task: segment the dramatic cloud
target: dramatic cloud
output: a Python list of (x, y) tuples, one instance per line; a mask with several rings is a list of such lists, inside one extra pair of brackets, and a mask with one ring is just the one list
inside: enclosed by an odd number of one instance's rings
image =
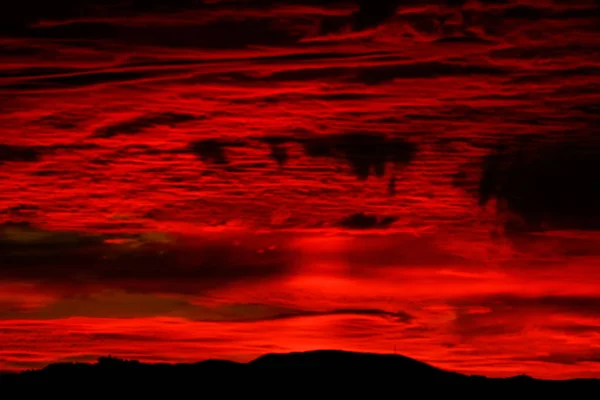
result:
[(359, 10), (352, 16), (354, 17), (353, 28), (357, 30), (362, 30), (376, 26), (394, 14), (400, 2), (399, 0), (383, 0), (378, 2), (374, 2), (366, 0), (359, 0)]
[(50, 320), (77, 317), (102, 318), (130, 318), (161, 317), (165, 316), (183, 318), (193, 321), (212, 322), (238, 322), (269, 321), (334, 316), (368, 316), (384, 318), (401, 323), (410, 323), (414, 317), (403, 311), (396, 312), (374, 309), (340, 309), (315, 311), (272, 306), (267, 304), (229, 304), (218, 306), (205, 306), (198, 304), (194, 304), (184, 297), (170, 297), (142, 294), (131, 294), (113, 291), (96, 294), (88, 294), (63, 298), (33, 309), (25, 307), (17, 303), (8, 307), (0, 302), (0, 318), (16, 320)]
[(39, 160), (40, 155), (38, 151), (34, 148), (23, 146), (15, 146), (0, 144), (0, 164), (7, 162), (34, 162)]
[[(516, 295), (498, 295), (484, 298), (465, 298), (457, 302), (457, 317), (454, 321), (454, 328), (459, 335), (470, 338), (508, 335), (527, 331), (531, 325), (537, 325), (558, 332), (568, 332), (571, 328), (583, 335), (590, 330), (581, 328), (587, 324), (597, 324), (600, 320), (600, 298), (592, 296), (555, 296), (533, 297), (520, 297)], [(559, 322), (566, 319), (582, 321), (567, 326)]]
[(218, 165), (226, 165), (230, 163), (226, 153), (226, 148), (229, 146), (235, 146), (239, 144), (229, 143), (213, 139), (207, 139), (205, 140), (197, 141), (190, 143), (190, 150), (206, 163), (210, 163)]
[(501, 147), (485, 158), (482, 176), (479, 186), (479, 196), (480, 204), (485, 205), (493, 196), (497, 201), (499, 212), (506, 211), (513, 213), (521, 220), (507, 220), (507, 228), (511, 230), (570, 229), (600, 229), (600, 188), (597, 182), (597, 172), (600, 168), (600, 142), (593, 136), (579, 137), (575, 136), (568, 141), (541, 143), (533, 138), (527, 143)]
[(350, 229), (365, 229), (386, 228), (393, 224), (397, 219), (393, 217), (384, 217), (380, 218), (375, 215), (371, 215), (363, 213), (356, 213), (358, 214), (353, 214), (345, 218), (340, 222), (340, 226)]
[(353, 133), (334, 136), (310, 138), (302, 141), (307, 155), (311, 157), (329, 157), (347, 162), (358, 179), (365, 180), (371, 175), (379, 177), (384, 176), (387, 164), (408, 164), (413, 158), (417, 149), (415, 145), (400, 138), (387, 138), (383, 135), (358, 133)]
[(222, 241), (201, 242), (192, 248), (179, 247), (174, 244), (153, 244), (128, 250), (127, 246), (106, 243), (99, 238), (90, 238), (68, 233), (31, 230), (18, 230), (14, 232), (9, 228), (5, 228), (0, 246), (3, 250), (0, 259), (2, 265), (0, 276), (3, 280), (31, 282), (51, 290), (83, 292), (95, 287), (108, 287), (115, 290), (125, 290), (140, 293), (196, 293), (237, 282), (246, 282), (275, 277), (284, 273), (290, 266), (283, 251), (274, 249), (260, 252), (254, 247), (232, 245)]
[(269, 137), (260, 138), (259, 140), (269, 145), (270, 151), (269, 157), (273, 159), (281, 168), (287, 163), (289, 159), (289, 155), (287, 149), (283, 146), (291, 139), (282, 137), (273, 136)]
[(0, 369), (21, 369), (63, 359), (88, 360), (110, 353), (150, 361), (190, 361), (211, 357), (247, 360), (266, 352), (328, 348), (402, 353), (455, 371), (502, 376), (525, 373), (543, 377), (600, 376), (597, 359), (599, 234), (598, 155), (600, 43), (598, 1), (470, 0), (384, 1), (330, 0), (125, 1), (115, 0), (62, 0), (35, 5), (17, 1), (0, 14), (0, 126)]
[(76, 232), (58, 231), (48, 231), (38, 228), (27, 222), (14, 222), (10, 221), (0, 225), (0, 247), (5, 248), (4, 254), (14, 251), (18, 254), (22, 252), (22, 246), (28, 249), (32, 250), (32, 254), (36, 249), (50, 249), (59, 251), (64, 245), (68, 248), (74, 248), (85, 245), (93, 245), (102, 243), (102, 239), (100, 236)]
[(175, 125), (192, 121), (199, 119), (199, 117), (194, 115), (179, 113), (168, 112), (156, 114), (144, 115), (131, 120), (120, 122), (97, 129), (95, 136), (105, 138), (109, 138), (121, 134), (133, 134), (141, 132), (146, 129), (158, 126), (174, 127)]

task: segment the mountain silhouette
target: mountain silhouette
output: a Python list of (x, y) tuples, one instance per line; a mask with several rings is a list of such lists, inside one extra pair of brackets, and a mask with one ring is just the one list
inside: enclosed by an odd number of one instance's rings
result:
[(78, 363), (64, 363), (52, 364), (42, 369), (0, 375), (0, 393), (17, 391), (21, 394), (33, 391), (46, 395), (69, 390), (133, 390), (139, 392), (161, 387), (165, 387), (203, 392), (207, 390), (248, 395), (281, 394), (284, 398), (291, 393), (320, 393), (324, 390), (333, 391), (338, 395), (348, 395), (367, 388), (372, 393), (417, 386), (422, 391), (436, 390), (442, 388), (446, 391), (476, 389), (484, 394), (492, 390), (530, 390), (543, 391), (567, 390), (570, 394), (595, 390), (600, 390), (600, 379), (581, 379), (557, 381), (535, 379), (524, 375), (505, 379), (466, 375), (440, 369), (414, 359), (398, 355), (348, 352), (331, 350), (318, 351), (264, 355), (248, 363), (239, 363), (221, 360), (211, 360), (190, 364), (149, 364), (110, 357), (101, 357), (96, 364)]

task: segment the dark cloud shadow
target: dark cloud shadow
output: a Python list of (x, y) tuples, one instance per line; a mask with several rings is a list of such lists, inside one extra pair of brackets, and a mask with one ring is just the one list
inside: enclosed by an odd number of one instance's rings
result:
[(46, 126), (61, 130), (73, 130), (78, 128), (91, 118), (91, 115), (78, 114), (74, 112), (62, 112), (58, 113), (47, 115), (38, 119), (36, 123)]
[(537, 8), (529, 6), (523, 5), (516, 5), (516, 6), (505, 9), (502, 16), (507, 19), (522, 19), (531, 21), (535, 21), (543, 18), (545, 14), (544, 10)]
[(269, 157), (277, 163), (280, 167), (284, 167), (287, 162), (288, 162), (290, 157), (287, 149), (283, 146), (287, 143), (291, 141), (289, 138), (285, 138), (276, 136), (267, 136), (265, 137), (258, 138), (259, 141), (268, 145), (270, 149)]
[(225, 150), (229, 147), (239, 147), (244, 145), (241, 143), (230, 142), (216, 139), (205, 139), (190, 143), (189, 148), (196, 156), (206, 163), (224, 166), (231, 164)]
[(355, 13), (353, 15), (352, 25), (353, 29), (359, 31), (375, 27), (394, 15), (401, 1), (399, 0), (381, 0), (377, 1), (367, 0), (358, 0), (359, 10)]
[[(23, 10), (22, 19), (13, 23), (11, 28), (6, 28), (11, 34), (30, 38), (91, 40), (139, 46), (166, 46), (179, 48), (240, 49), (255, 45), (277, 45), (282, 46), (294, 44), (304, 35), (304, 29), (289, 29), (289, 25), (283, 24), (265, 14), (251, 13), (252, 7), (256, 10), (264, 9), (264, 5), (250, 3), (243, 5), (234, 5), (228, 2), (206, 6), (201, 1), (185, 2), (178, 0), (149, 6), (140, 2), (115, 2), (108, 4), (97, 1), (56, 8), (52, 10), (44, 8), (40, 10)], [(203, 11), (207, 11), (207, 18), (198, 17), (194, 22), (180, 18), (185, 11), (198, 14)], [(248, 10), (240, 19), (240, 10), (232, 13), (232, 8), (237, 6)], [(35, 24), (45, 20), (61, 21), (59, 23)], [(296, 23), (307, 21), (300, 16), (295, 16)], [(162, 16), (162, 23), (155, 23), (157, 14)], [(142, 15), (150, 16), (150, 21), (138, 18)], [(214, 12), (212, 18), (208, 13)]]
[[(278, 277), (288, 273), (292, 263), (289, 253), (280, 247), (263, 250), (264, 243), (249, 240), (237, 245), (226, 239), (201, 239), (191, 245), (184, 245), (174, 242), (143, 241), (134, 246), (107, 241), (110, 237), (95, 235), (85, 235), (74, 232), (59, 232), (42, 230), (25, 223), (10, 223), (0, 226), (0, 280), (35, 283), (40, 288), (61, 293), (84, 293), (91, 290), (118, 290), (134, 293), (197, 294), (213, 289), (237, 283), (249, 283)], [(278, 243), (276, 238), (270, 243)]]
[[(387, 319), (393, 322), (408, 324), (414, 320), (413, 316), (404, 311), (391, 312), (379, 309), (347, 309), (313, 310), (283, 307), (258, 303), (234, 303), (212, 306), (191, 303), (186, 296), (157, 296), (153, 294), (139, 294), (119, 292), (103, 292), (99, 293), (86, 293), (62, 297), (52, 302), (33, 309), (20, 307), (18, 301), (14, 303), (0, 302), (0, 318), (15, 320), (44, 320), (74, 317), (120, 318), (134, 318), (160, 316), (168, 315), (172, 317), (179, 317), (192, 321), (241, 323), (330, 316), (354, 316), (377, 317)], [(105, 339), (111, 338), (106, 335)]]
[(135, 134), (157, 126), (162, 126), (173, 127), (179, 124), (203, 119), (204, 117), (186, 113), (168, 112), (162, 112), (143, 115), (133, 119), (119, 122), (99, 128), (98, 128), (93, 136), (103, 138), (110, 138), (120, 134)]
[(478, 189), (479, 205), (485, 205), (494, 197), (499, 212), (507, 212), (517, 217), (506, 222), (506, 228), (510, 231), (554, 229), (600, 229), (600, 182), (597, 177), (600, 166), (600, 141), (591, 135), (557, 142), (542, 142), (536, 139), (522, 140), (515, 144), (501, 145), (484, 158)]
[(404, 311), (392, 312), (376, 309), (334, 309), (336, 310), (324, 311), (316, 311), (294, 310), (285, 311), (274, 315), (267, 319), (283, 319), (309, 317), (330, 316), (336, 315), (349, 316), (371, 316), (389, 318), (397, 322), (404, 323), (409, 323), (413, 321), (415, 317)]
[(164, 71), (116, 71), (112, 72), (83, 72), (69, 75), (49, 77), (35, 77), (25, 81), (13, 82), (9, 82), (3, 85), (4, 89), (18, 91), (47, 91), (74, 88), (83, 88), (87, 87), (113, 83), (117, 84), (122, 83), (132, 83), (141, 79), (148, 78), (155, 78), (171, 74), (173, 71), (166, 72)]
[(0, 165), (6, 162), (35, 162), (39, 160), (41, 155), (37, 148), (34, 147), (0, 144)]
[(339, 226), (349, 229), (363, 230), (372, 229), (382, 229), (389, 228), (393, 223), (397, 221), (397, 218), (389, 216), (381, 217), (374, 215), (362, 213), (358, 213), (347, 216), (340, 221)]
[(348, 164), (358, 179), (365, 180), (372, 175), (382, 178), (385, 174), (387, 164), (406, 165), (412, 161), (418, 149), (416, 145), (401, 138), (390, 138), (380, 134), (356, 133), (347, 134), (299, 139), (297, 140), (303, 145), (305, 154), (310, 157), (319, 158), (329, 158), (341, 160)]
[[(456, 308), (456, 317), (453, 323), (457, 333), (466, 337), (498, 335), (507, 335), (526, 330), (529, 319), (539, 315), (567, 315), (571, 318), (597, 318), (600, 314), (600, 297), (584, 296), (559, 296), (523, 297), (512, 295), (494, 295), (487, 297), (477, 297), (461, 299), (452, 303)], [(554, 325), (549, 325), (554, 327), (558, 333), (564, 328)], [(471, 312), (474, 308), (485, 312)]]
[(429, 79), (439, 77), (490, 76), (510, 76), (510, 71), (505, 68), (489, 64), (474, 64), (455, 62), (423, 61), (406, 62), (390, 65), (354, 66), (350, 64), (346, 66), (328, 66), (321, 68), (288, 69), (273, 72), (268, 75), (258, 76), (243, 72), (234, 72), (223, 74), (212, 74), (198, 75), (188, 80), (190, 82), (206, 82), (218, 80), (229, 82), (251, 83), (266, 82), (293, 82), (318, 80), (323, 81), (360, 83), (368, 85), (378, 85), (401, 79)]
[(505, 76), (509, 73), (504, 69), (498, 66), (486, 65), (452, 63), (432, 61), (433, 62), (417, 62), (387, 66), (379, 66), (359, 69), (351, 80), (373, 85), (388, 82), (397, 79), (412, 79), (442, 77), (475, 76)]

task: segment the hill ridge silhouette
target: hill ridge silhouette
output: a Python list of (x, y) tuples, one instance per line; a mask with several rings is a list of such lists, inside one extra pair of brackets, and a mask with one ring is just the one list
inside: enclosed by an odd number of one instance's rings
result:
[(0, 390), (16, 389), (20, 390), (57, 389), (68, 387), (136, 388), (163, 385), (180, 388), (194, 387), (211, 388), (219, 387), (224, 378), (241, 384), (225, 388), (229, 390), (242, 389), (252, 393), (263, 393), (277, 383), (303, 390), (334, 388), (337, 392), (369, 387), (380, 389), (386, 387), (417, 385), (428, 387), (446, 386), (485, 389), (508, 389), (525, 387), (539, 390), (548, 389), (567, 389), (574, 392), (600, 389), (600, 379), (543, 380), (524, 375), (507, 378), (489, 378), (477, 375), (468, 375), (441, 369), (409, 357), (393, 354), (383, 354), (329, 350), (314, 350), (314, 351), (266, 354), (246, 363), (217, 359), (210, 359), (194, 363), (169, 364), (165, 363), (145, 363), (135, 360), (128, 360), (110, 356), (100, 357), (96, 363), (55, 363), (40, 369), (0, 375)]

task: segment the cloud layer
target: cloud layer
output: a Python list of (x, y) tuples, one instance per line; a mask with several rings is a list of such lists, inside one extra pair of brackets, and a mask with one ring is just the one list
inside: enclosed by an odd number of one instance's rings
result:
[(351, 350), (399, 351), (447, 368), (499, 376), (525, 372), (547, 377), (598, 376), (598, 227), (598, 121), (600, 54), (598, 1), (519, 0), (335, 1), (297, 0), (157, 1), (63, 0), (31, 7), (25, 0), (0, 15), (0, 188), (0, 343), (0, 369), (27, 368), (60, 359), (88, 359), (107, 353), (151, 360), (188, 361), (210, 356), (244, 359), (269, 351), (335, 347)]

